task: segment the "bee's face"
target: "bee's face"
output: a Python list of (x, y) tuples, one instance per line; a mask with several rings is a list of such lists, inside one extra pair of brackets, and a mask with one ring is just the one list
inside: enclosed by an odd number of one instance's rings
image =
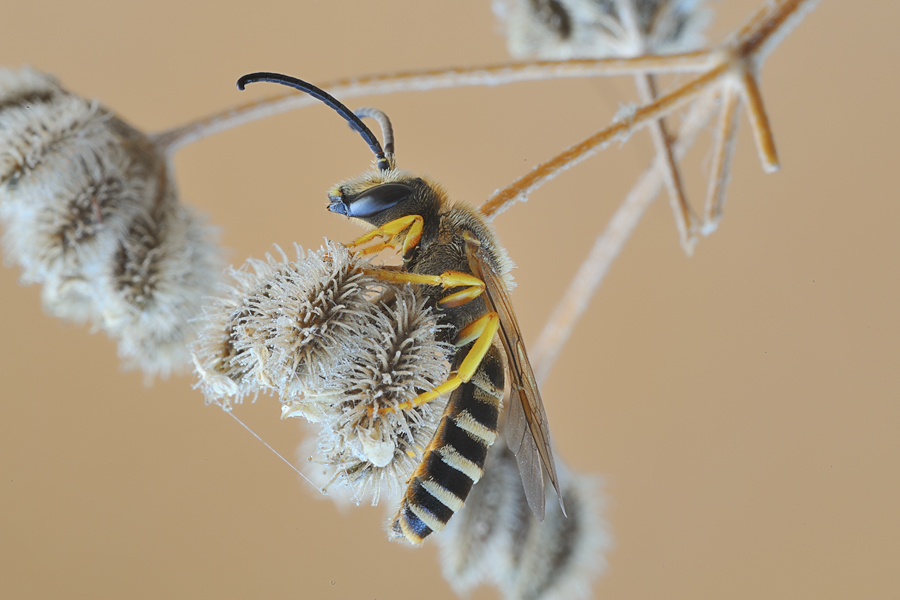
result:
[(384, 213), (389, 212), (393, 214), (397, 210), (392, 210), (409, 200), (414, 193), (414, 189), (405, 183), (383, 183), (356, 193), (344, 194), (342, 187), (340, 195), (329, 195), (330, 202), (328, 210), (348, 217), (355, 218), (374, 224), (381, 222)]
[(400, 217), (416, 214), (424, 216), (433, 214), (444, 201), (444, 196), (438, 186), (423, 179), (403, 171), (392, 170), (384, 172), (369, 171), (356, 179), (346, 181), (334, 187), (328, 194), (329, 202), (328, 210), (378, 227)]

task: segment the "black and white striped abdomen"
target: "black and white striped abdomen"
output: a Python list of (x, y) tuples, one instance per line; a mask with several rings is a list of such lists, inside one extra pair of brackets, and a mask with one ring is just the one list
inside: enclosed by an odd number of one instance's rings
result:
[(393, 534), (419, 546), (432, 531), (441, 531), (455, 512), (461, 509), (473, 485), (481, 478), (488, 449), (495, 442), (504, 389), (504, 367), (499, 348), (492, 345), (472, 379), (455, 390), (451, 395), (436, 433), (424, 453), (422, 461), (412, 476), (391, 527)]

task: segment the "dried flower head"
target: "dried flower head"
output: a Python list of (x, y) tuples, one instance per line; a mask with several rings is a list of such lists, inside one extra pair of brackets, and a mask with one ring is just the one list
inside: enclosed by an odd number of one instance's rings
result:
[(517, 58), (532, 57), (551, 60), (578, 58), (626, 57), (644, 54), (662, 54), (688, 51), (703, 45), (703, 32), (710, 19), (711, 14), (704, 4), (704, 0), (494, 0), (494, 9), (504, 26), (510, 54)]
[(297, 247), (297, 259), (291, 262), (279, 248), (280, 260), (268, 254), (265, 260), (250, 259), (238, 270), (230, 269), (230, 276), (234, 283), (204, 311), (202, 330), (194, 348), (194, 360), (200, 379), (198, 385), (210, 401), (219, 401), (225, 406), (261, 389), (267, 389), (286, 401), (309, 394), (321, 394), (335, 386), (335, 369), (349, 347), (356, 347), (361, 341), (360, 330), (366, 326), (374, 309), (372, 300), (385, 294), (389, 286), (360, 270), (366, 264), (338, 243), (328, 242), (322, 249), (307, 254)]
[(392, 298), (380, 300), (362, 332), (361, 342), (339, 365), (335, 375), (338, 393), (326, 394), (322, 397), (308, 396), (307, 401), (318, 405), (322, 430), (315, 459), (358, 499), (371, 493), (373, 504), (377, 503), (382, 490), (396, 494), (421, 460), (424, 449), (433, 437), (445, 403), (439, 399), (411, 409), (371, 415), (377, 408), (394, 407), (443, 382), (449, 374), (448, 356), (453, 352), (453, 346), (437, 341), (438, 318), (411, 286), (395, 289)]
[(601, 517), (602, 499), (596, 478), (571, 472), (561, 464), (559, 473), (568, 517), (564, 516), (555, 503), (548, 503), (544, 521), (539, 523), (528, 507), (515, 458), (504, 440), (498, 440), (491, 448), (482, 478), (473, 489), (465, 505), (437, 539), (441, 547), (444, 576), (459, 594), (465, 594), (482, 582), (495, 584), (509, 600), (573, 600), (589, 597), (592, 583), (606, 567), (604, 554), (612, 545), (607, 525)]
[(191, 321), (199, 311), (201, 299), (213, 289), (220, 262), (211, 229), (179, 202), (170, 167), (163, 152), (147, 137), (98, 104), (63, 90), (54, 78), (25, 67), (19, 70), (0, 69), (0, 217), (5, 227), (3, 245), (7, 260), (20, 265), (23, 283), (44, 283), (42, 296), (46, 311), (58, 317), (79, 321), (90, 321), (119, 342), (119, 352), (128, 366), (141, 367), (149, 377), (181, 368), (190, 361), (186, 346), (195, 333)]
[(205, 297), (217, 285), (220, 266), (217, 248), (208, 242), (210, 235), (209, 228), (188, 209), (171, 198), (146, 218), (135, 219), (126, 236), (119, 240), (113, 262), (107, 265), (99, 279), (104, 323), (111, 335), (119, 340), (119, 355), (149, 372), (165, 372), (170, 364), (187, 365), (190, 360), (188, 345), (196, 336), (195, 318), (199, 314)]
[(320, 428), (314, 462), (323, 466), (327, 483), (336, 482), (356, 498), (370, 494), (376, 503), (382, 490), (393, 491), (409, 476), (433, 435), (442, 410), (440, 400), (409, 410), (375, 414), (377, 408), (394, 407), (443, 382), (448, 374), (452, 347), (437, 340), (438, 318), (414, 288), (387, 283), (366, 271), (371, 265), (341, 245), (329, 241), (322, 249), (304, 254), (298, 248), (296, 261), (268, 256), (265, 261), (252, 260), (230, 274), (236, 284), (205, 310), (204, 325), (193, 352), (201, 389), (209, 400), (228, 408), (246, 396), (269, 390), (283, 401), (282, 416), (303, 418)]

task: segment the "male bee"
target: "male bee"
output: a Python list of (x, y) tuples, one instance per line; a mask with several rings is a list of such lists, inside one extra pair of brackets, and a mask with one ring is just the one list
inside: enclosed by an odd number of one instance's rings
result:
[[(447, 381), (404, 402), (370, 408), (370, 417), (413, 408), (450, 394), (440, 422), (410, 479), (391, 528), (393, 534), (419, 546), (432, 531), (441, 531), (455, 512), (461, 509), (473, 485), (481, 478), (488, 450), (498, 436), (498, 424), (508, 373), (511, 395), (504, 435), (516, 456), (528, 503), (537, 518), (543, 520), (545, 470), (563, 506), (551, 447), (546, 414), (508, 295), (507, 275), (512, 265), (490, 225), (476, 209), (461, 203), (451, 204), (445, 191), (433, 180), (396, 169), (391, 123), (381, 111), (365, 109), (356, 114), (322, 90), (296, 78), (273, 73), (251, 73), (238, 79), (239, 90), (249, 83), (265, 81), (286, 85), (310, 94), (333, 108), (361, 135), (375, 154), (375, 168), (334, 187), (329, 193), (329, 210), (368, 225), (373, 229), (346, 246), (364, 254), (374, 254), (386, 248), (400, 249), (404, 266), (372, 271), (380, 278), (397, 283), (419, 284), (430, 304), (440, 311), (441, 335), (457, 349), (449, 359), (452, 370)], [(385, 143), (384, 149), (359, 116), (375, 118), (380, 122)]]

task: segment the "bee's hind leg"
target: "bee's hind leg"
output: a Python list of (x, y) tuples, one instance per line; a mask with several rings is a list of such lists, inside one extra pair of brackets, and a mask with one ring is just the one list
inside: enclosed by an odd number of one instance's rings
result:
[(395, 408), (388, 407), (369, 411), (373, 414), (384, 414), (400, 410), (407, 410), (426, 403), (452, 391), (472, 378), (488, 351), (499, 328), (499, 316), (495, 311), (485, 314), (471, 323), (460, 331), (455, 342), (456, 346), (461, 347), (471, 343), (474, 339), (474, 344), (461, 363), (456, 373), (445, 382), (431, 390), (400, 404)]

